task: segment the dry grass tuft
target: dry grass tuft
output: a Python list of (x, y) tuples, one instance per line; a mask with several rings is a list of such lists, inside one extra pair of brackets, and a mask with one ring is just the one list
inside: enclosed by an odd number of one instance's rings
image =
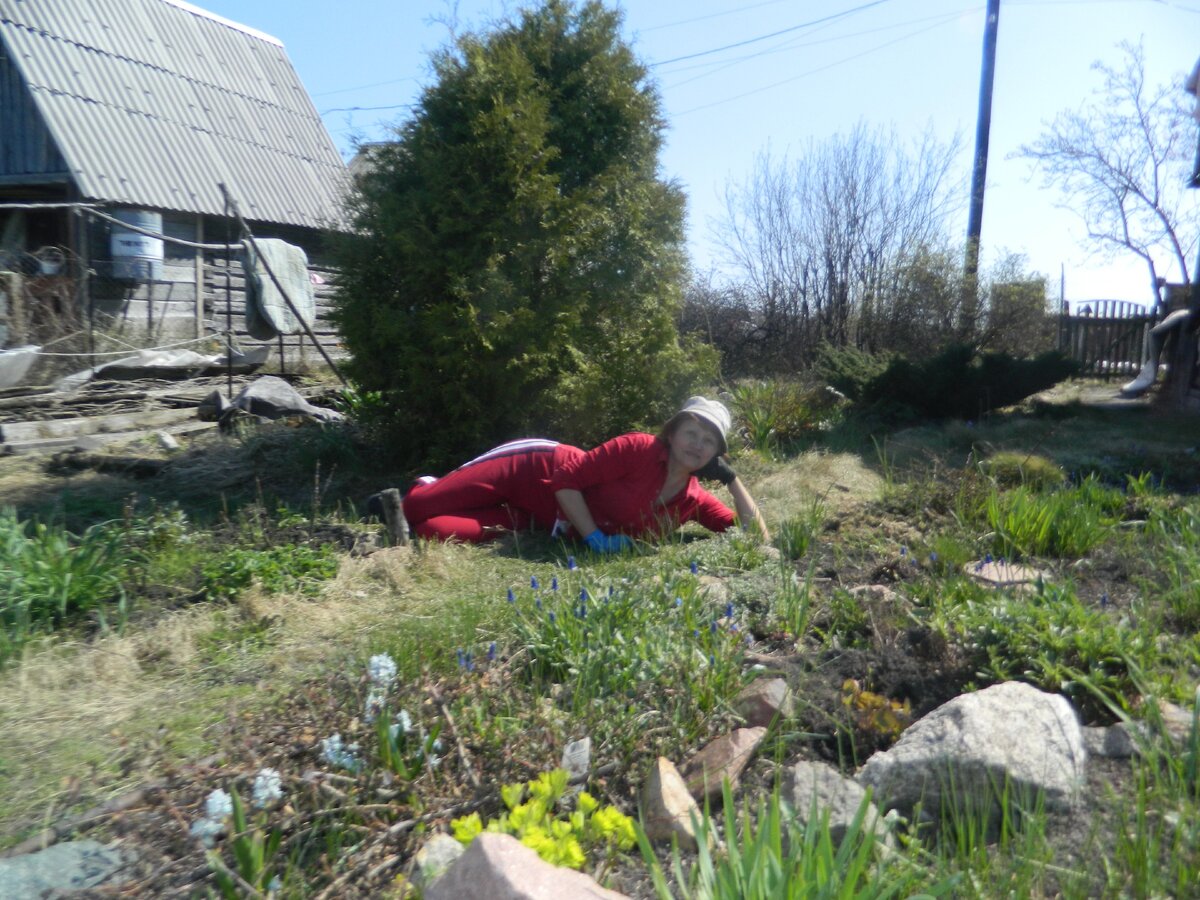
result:
[(814, 498), (820, 498), (830, 512), (840, 511), (842, 507), (877, 497), (883, 486), (883, 479), (864, 464), (859, 456), (853, 454), (810, 451), (799, 457), (785, 468), (750, 485), (751, 491), (763, 506), (769, 522), (776, 523), (804, 512), (810, 507)]

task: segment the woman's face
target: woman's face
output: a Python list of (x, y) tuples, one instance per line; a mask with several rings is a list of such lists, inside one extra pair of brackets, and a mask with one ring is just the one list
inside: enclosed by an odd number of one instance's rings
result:
[(691, 473), (702, 468), (718, 453), (720, 446), (719, 439), (712, 428), (702, 424), (694, 419), (687, 418), (678, 425), (668, 439), (672, 459), (680, 466)]

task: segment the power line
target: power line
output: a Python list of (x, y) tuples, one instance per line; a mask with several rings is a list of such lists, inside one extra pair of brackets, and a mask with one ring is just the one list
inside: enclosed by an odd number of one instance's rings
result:
[(904, 41), (942, 26), (946, 22), (938, 22), (892, 40), (883, 43), (857, 54), (852, 55), (828, 64), (744, 93), (691, 108), (674, 114), (676, 116), (681, 116), (745, 98), (801, 79), (827, 70), (861, 58), (877, 51)]
[(845, 17), (875, 6), (888, 2), (888, 0), (873, 0), (873, 1), (845, 11), (793, 26), (761, 36), (703, 51), (653, 63), (648, 67), (653, 68), (717, 53), (758, 42), (823, 23)]
[(322, 117), (331, 113), (342, 112), (367, 111), (379, 111), (406, 108), (410, 109), (415, 108), (416, 104), (406, 103), (383, 106), (361, 107), (362, 106), (329, 109), (318, 113)]
[(717, 73), (740, 63), (783, 52), (812, 47), (889, 31), (929, 22), (941, 24), (960, 17), (965, 13), (982, 10), (983, 7), (975, 6), (969, 9), (940, 14), (840, 35), (801, 42), (787, 41), (773, 48), (741, 56), (718, 64), (714, 62), (703, 63), (677, 70), (675, 75), (693, 69), (707, 69), (707, 71), (684, 80), (670, 83), (670, 88), (677, 88)]

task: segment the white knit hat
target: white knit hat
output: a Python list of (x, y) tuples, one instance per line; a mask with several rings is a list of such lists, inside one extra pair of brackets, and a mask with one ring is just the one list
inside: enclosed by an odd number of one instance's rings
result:
[(694, 396), (689, 398), (677, 414), (670, 419), (663, 430), (667, 432), (672, 430), (680, 416), (684, 414), (690, 414), (699, 418), (715, 427), (718, 433), (720, 442), (720, 453), (725, 455), (728, 451), (726, 435), (730, 428), (732, 423), (731, 415), (727, 407), (719, 401), (708, 399), (702, 396)]

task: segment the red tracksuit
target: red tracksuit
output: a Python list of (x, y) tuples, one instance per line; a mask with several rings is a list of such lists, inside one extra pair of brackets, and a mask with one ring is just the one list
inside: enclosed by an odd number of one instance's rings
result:
[(664, 504), (657, 501), (667, 474), (669, 451), (667, 444), (651, 434), (632, 433), (616, 437), (588, 452), (572, 446), (544, 440), (515, 441), (496, 448), (435, 481), (415, 485), (403, 501), (405, 515), (414, 532), (422, 537), (476, 542), (489, 539), (502, 530), (523, 529), (531, 525), (547, 530), (566, 526), (554, 495), (560, 489), (580, 490), (599, 528), (606, 533), (622, 533), (636, 537), (662, 534), (694, 519), (712, 531), (722, 531), (734, 524), (734, 512), (702, 488), (693, 476), (683, 490)]

